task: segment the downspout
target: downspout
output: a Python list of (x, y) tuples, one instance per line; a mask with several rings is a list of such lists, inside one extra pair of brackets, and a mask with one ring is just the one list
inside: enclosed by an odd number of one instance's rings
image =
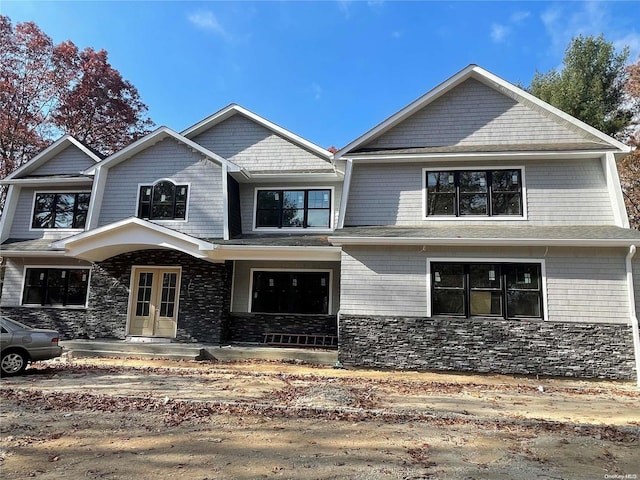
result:
[(640, 387), (640, 335), (638, 321), (636, 314), (632, 264), (632, 259), (636, 252), (636, 245), (630, 245), (628, 254), (626, 256), (626, 266), (627, 282), (629, 306), (629, 319), (631, 323), (634, 347), (637, 386)]

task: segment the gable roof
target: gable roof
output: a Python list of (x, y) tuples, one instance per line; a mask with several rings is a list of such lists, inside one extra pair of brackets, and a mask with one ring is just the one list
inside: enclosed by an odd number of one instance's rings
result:
[(411, 116), (469, 79), (474, 79), (486, 85), (544, 115), (570, 130), (578, 132), (587, 137), (598, 139), (598, 144), (593, 143), (594, 148), (607, 149), (614, 149), (624, 153), (630, 152), (630, 147), (543, 101), (523, 90), (476, 65), (471, 64), (393, 115), (359, 137), (337, 152), (335, 156), (336, 159), (355, 151), (392, 129)]
[(7, 181), (21, 178), (37, 169), (66, 149), (72, 146), (80, 150), (96, 163), (100, 162), (103, 159), (91, 149), (70, 135), (65, 135), (46, 148), (32, 159), (17, 169), (3, 180)]
[(334, 157), (331, 152), (293, 133), (237, 104), (231, 104), (180, 133), (187, 138), (193, 138), (198, 135), (229, 118), (237, 114), (241, 115), (295, 144), (329, 161)]
[[(162, 126), (134, 142), (126, 147), (103, 160), (97, 167), (104, 168), (109, 168), (118, 164), (126, 160), (157, 143), (167, 138), (171, 138), (180, 143), (199, 153), (222, 166), (227, 166), (230, 171), (238, 171), (239, 167), (213, 152), (207, 149), (165, 126)], [(85, 170), (84, 174), (93, 174), (96, 167)]]

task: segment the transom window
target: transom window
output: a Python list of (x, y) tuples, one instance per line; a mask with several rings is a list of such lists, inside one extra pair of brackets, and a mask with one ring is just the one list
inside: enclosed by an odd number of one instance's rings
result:
[(298, 272), (276, 271), (254, 271), (253, 274), (251, 312), (270, 313), (317, 314), (328, 314), (329, 306), (330, 272)]
[(41, 229), (83, 229), (85, 226), (90, 199), (90, 192), (78, 192), (76, 193), (36, 193), (32, 223), (32, 228)]
[(302, 190), (258, 190), (256, 208), (256, 227), (287, 228), (295, 228), (330, 227), (331, 197), (331, 190), (327, 189)]
[(138, 216), (139, 218), (155, 220), (182, 220), (186, 218), (186, 213), (188, 185), (177, 185), (170, 181), (164, 180), (151, 185), (140, 186)]
[(27, 268), (26, 271), (22, 305), (61, 306), (85, 306), (87, 297), (89, 273), (88, 269), (42, 268)]
[(426, 208), (427, 216), (523, 216), (522, 187), (522, 172), (518, 169), (507, 170), (447, 171), (430, 171), (426, 172), (427, 203)]
[(469, 317), (479, 316), (486, 317), (517, 318), (543, 318), (541, 265), (534, 263), (513, 263), (509, 264), (489, 263), (431, 263), (432, 301), (432, 313), (436, 315), (449, 315)]

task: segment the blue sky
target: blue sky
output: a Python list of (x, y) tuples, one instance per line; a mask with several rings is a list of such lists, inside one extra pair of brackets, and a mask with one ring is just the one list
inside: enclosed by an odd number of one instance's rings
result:
[(640, 1), (568, 2), (360, 1), (278, 2), (62, 1), (0, 0), (0, 12), (14, 22), (33, 21), (57, 43), (69, 39), (81, 48), (107, 49), (111, 65), (136, 86), (155, 123), (180, 131), (234, 102), (323, 147), (342, 147), (472, 62), (511, 82), (528, 85), (535, 72), (559, 67), (569, 39), (577, 35), (603, 35), (619, 48), (627, 44), (631, 50), (630, 61), (636, 61), (640, 52)]

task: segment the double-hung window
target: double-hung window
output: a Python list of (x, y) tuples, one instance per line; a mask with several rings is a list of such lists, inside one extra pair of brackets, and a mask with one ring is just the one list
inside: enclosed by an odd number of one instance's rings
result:
[(475, 170), (426, 171), (426, 216), (523, 216), (523, 208), (522, 171), (518, 169)]
[(329, 228), (331, 213), (331, 189), (296, 189), (294, 190), (258, 190), (256, 202), (256, 228)]
[(330, 272), (318, 272), (260, 271), (254, 271), (252, 278), (252, 295), (251, 312), (270, 313), (315, 314), (329, 314)]
[(61, 192), (49, 193), (41, 193), (39, 192), (35, 194), (35, 199), (32, 223), (32, 228), (37, 229), (83, 229), (85, 226), (90, 199), (90, 192), (85, 192), (65, 193)]
[(82, 306), (86, 304), (89, 280), (89, 270), (76, 268), (27, 268), (25, 274), (25, 280), (22, 305), (59, 306)]
[(471, 317), (532, 318), (543, 318), (541, 265), (536, 263), (477, 263), (433, 262), (431, 266), (431, 284), (432, 314)]
[(182, 220), (186, 219), (188, 185), (178, 185), (168, 180), (164, 180), (151, 185), (144, 185), (140, 187), (139, 195), (138, 216), (140, 218), (154, 220)]

